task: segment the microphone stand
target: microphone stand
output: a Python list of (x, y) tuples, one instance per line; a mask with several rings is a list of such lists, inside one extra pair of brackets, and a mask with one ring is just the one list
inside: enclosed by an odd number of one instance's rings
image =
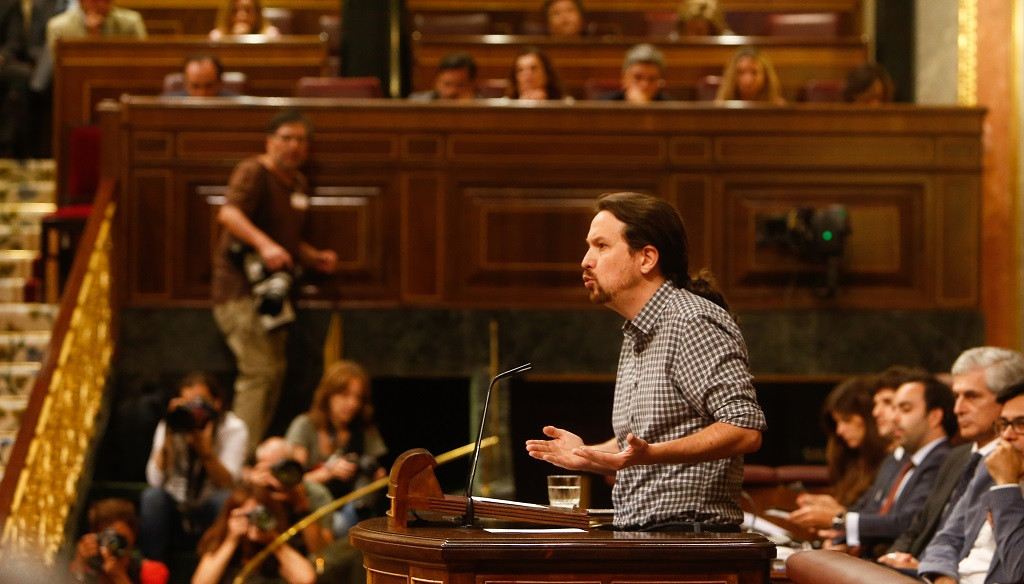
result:
[(470, 464), (470, 469), (465, 491), (466, 501), (466, 512), (463, 518), (463, 527), (469, 527), (474, 526), (475, 520), (474, 502), (472, 496), (474, 480), (479, 460), (488, 408), (493, 386), (499, 380), (531, 370), (532, 363), (526, 363), (497, 375), (490, 381), (485, 397), (478, 434)]

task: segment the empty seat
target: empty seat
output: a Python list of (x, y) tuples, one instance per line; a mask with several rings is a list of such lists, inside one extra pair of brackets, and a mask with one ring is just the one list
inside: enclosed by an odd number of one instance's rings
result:
[(298, 82), (295, 93), (295, 97), (326, 97), (349, 98), (379, 98), (383, 96), (381, 83), (378, 77), (301, 77)]
[(786, 577), (795, 584), (861, 584), (865, 582), (871, 582), (875, 584), (909, 584), (920, 583), (919, 579), (908, 577), (893, 569), (837, 551), (829, 550), (808, 550), (793, 554), (786, 561)]
[(500, 98), (507, 95), (509, 84), (508, 79), (485, 79), (478, 84), (478, 93), (481, 98)]
[(414, 32), (430, 35), (460, 34), (465, 35), (482, 35), (491, 33), (491, 18), (489, 14), (482, 12), (449, 14), (440, 13), (436, 14), (426, 13), (420, 13), (415, 15), (413, 20)]
[(795, 13), (793, 14), (772, 14), (769, 18), (769, 34), (773, 36), (807, 37), (816, 38), (835, 38), (840, 36), (839, 16), (835, 13)]
[(698, 79), (695, 87), (696, 93), (695, 97), (697, 101), (712, 101), (716, 98), (721, 82), (721, 76), (713, 75), (709, 75)]
[(616, 91), (622, 89), (622, 83), (621, 79), (615, 78), (589, 78), (584, 81), (583, 88), (583, 98), (587, 100), (595, 100), (602, 96)]
[(294, 19), (292, 11), (288, 8), (274, 7), (262, 7), (262, 14), (263, 18), (266, 23), (274, 26), (283, 35), (293, 34), (294, 29)]
[(678, 14), (675, 12), (645, 12), (644, 17), (647, 27), (647, 36), (654, 37), (666, 37), (675, 32), (678, 20)]
[(843, 98), (844, 82), (835, 80), (815, 80), (807, 81), (801, 92), (803, 101), (810, 102), (842, 102)]

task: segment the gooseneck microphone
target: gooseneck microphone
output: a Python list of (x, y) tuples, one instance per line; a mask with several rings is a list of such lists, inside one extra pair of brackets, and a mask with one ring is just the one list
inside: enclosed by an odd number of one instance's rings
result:
[(478, 465), (489, 403), (493, 387), (497, 381), (528, 371), (532, 368), (532, 363), (526, 363), (499, 374), (492, 379), (487, 390), (480, 420), (478, 435), (471, 460), (468, 478), (465, 491), (466, 501), (466, 512), (463, 518), (463, 527), (473, 526), (475, 521), (474, 506), (472, 495), (476, 471)]

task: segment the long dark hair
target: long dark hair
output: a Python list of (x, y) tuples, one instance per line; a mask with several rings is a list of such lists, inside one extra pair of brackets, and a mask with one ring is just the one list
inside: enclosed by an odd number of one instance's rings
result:
[(729, 307), (710, 270), (702, 269), (692, 278), (689, 273), (688, 239), (681, 217), (676, 209), (666, 201), (649, 195), (630, 192), (601, 194), (596, 203), (596, 211), (607, 211), (625, 224), (623, 236), (631, 251), (636, 252), (650, 244), (658, 250), (658, 265), (662, 275), (677, 287), (703, 297), (728, 311)]
[(558, 74), (554, 66), (549, 57), (536, 47), (529, 46), (522, 49), (516, 56), (513, 61), (509, 78), (508, 93), (508, 97), (518, 100), (520, 96), (516, 73), (517, 64), (520, 57), (528, 55), (533, 55), (537, 57), (545, 71), (546, 79), (545, 89), (549, 100), (553, 100), (562, 99), (565, 94)]
[[(197, 547), (197, 552), (201, 555), (212, 553), (223, 543), (227, 536), (228, 528), (227, 524), (232, 512), (243, 505), (250, 498), (257, 500), (274, 518), (279, 529), (286, 529), (289, 525), (287, 512), (279, 502), (270, 497), (268, 491), (262, 487), (257, 487), (248, 483), (240, 483), (233, 490), (226, 500), (214, 523), (204, 532)], [(246, 560), (258, 553), (263, 546), (243, 537), (239, 544), (239, 556)]]
[[(876, 376), (854, 376), (838, 384), (828, 395), (822, 407), (821, 418), (823, 427), (827, 434), (826, 459), (834, 497), (845, 506), (852, 504), (872, 483), (878, 468), (888, 451), (888, 442), (880, 436), (872, 411), (874, 405), (873, 398), (879, 384)], [(851, 448), (836, 433), (837, 425), (833, 417), (833, 412), (842, 416), (858, 416), (862, 418), (865, 426), (865, 436), (858, 448)]]

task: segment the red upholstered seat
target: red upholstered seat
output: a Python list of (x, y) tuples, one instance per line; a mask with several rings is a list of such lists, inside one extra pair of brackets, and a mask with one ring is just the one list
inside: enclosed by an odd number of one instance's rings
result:
[(802, 90), (802, 95), (803, 101), (810, 102), (821, 102), (826, 103), (843, 101), (844, 82), (836, 80), (822, 80), (812, 79), (806, 83)]
[(795, 553), (786, 560), (786, 578), (796, 584), (861, 584), (868, 582), (875, 584), (920, 584), (919, 580), (904, 575), (890, 568), (836, 551), (826, 550), (811, 550)]
[(376, 77), (301, 77), (298, 82), (295, 93), (295, 97), (326, 97), (349, 98), (379, 98), (383, 96), (380, 80)]
[[(225, 71), (222, 75), (222, 81), (225, 89), (239, 95), (245, 95), (247, 91), (247, 76), (244, 72), (238, 71)], [(164, 79), (162, 93), (167, 94), (178, 92), (184, 90), (184, 77), (183, 73), (179, 71), (166, 74)]]
[(485, 79), (478, 84), (479, 94), (481, 98), (499, 98), (504, 97), (507, 93), (509, 83), (507, 79)]
[(602, 95), (614, 92), (622, 88), (622, 81), (617, 78), (589, 78), (584, 82), (583, 91), (585, 100), (592, 100), (596, 99)]
[(840, 23), (839, 16), (835, 13), (794, 13), (790, 14), (772, 14), (769, 18), (769, 34), (773, 36), (805, 37), (818, 38), (835, 38), (840, 36)]
[(447, 34), (468, 35), (482, 35), (491, 33), (491, 16), (485, 12), (471, 12), (473, 13), (437, 14), (431, 14), (423, 13), (414, 15), (413, 26), (415, 32), (426, 35), (443, 35)]
[(698, 80), (696, 86), (696, 101), (713, 101), (716, 97), (722, 80), (720, 76), (714, 75), (709, 75)]

